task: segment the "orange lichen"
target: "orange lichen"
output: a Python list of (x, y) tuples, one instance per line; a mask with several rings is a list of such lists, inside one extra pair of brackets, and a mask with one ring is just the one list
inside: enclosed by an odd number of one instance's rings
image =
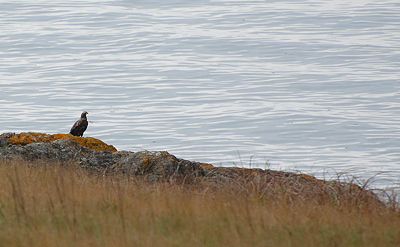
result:
[(315, 177), (307, 174), (299, 174), (298, 176), (311, 180), (317, 180)]
[(215, 167), (213, 165), (206, 163), (197, 162), (199, 165), (205, 169), (212, 169)]
[(74, 140), (80, 145), (97, 151), (101, 151), (108, 150), (112, 152), (117, 152), (116, 148), (111, 145), (109, 145), (98, 139), (90, 137), (80, 137), (74, 136), (70, 134), (51, 134), (53, 135), (48, 134), (32, 132), (28, 132), (24, 133), (16, 134), (6, 140), (8, 144), (15, 145), (26, 145), (30, 143), (41, 142), (50, 142), (61, 139), (69, 139)]
[(24, 133), (16, 134), (11, 137), (7, 139), (7, 143), (14, 145), (25, 145), (30, 143), (39, 142), (49, 142), (50, 140), (49, 135), (40, 133), (28, 132), (29, 133)]
[(81, 145), (97, 151), (102, 151), (107, 150), (112, 152), (116, 152), (117, 151), (115, 147), (111, 145), (109, 145), (98, 139), (90, 137), (81, 137), (71, 136)]

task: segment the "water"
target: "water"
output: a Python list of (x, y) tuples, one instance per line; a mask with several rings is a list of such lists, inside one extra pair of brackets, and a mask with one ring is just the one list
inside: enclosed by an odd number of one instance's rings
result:
[(181, 158), (226, 166), (260, 167), (282, 170), (296, 170), (325, 178), (340, 172), (348, 172), (362, 179), (367, 179), (376, 174), (375, 186), (395, 185), (399, 182), (400, 98), (400, 3), (396, 1), (231, 1), (227, 0), (205, 1), (127, 1), (77, 1), (28, 1), (0, 2), (0, 132), (26, 132), (67, 133), (82, 111), (88, 111), (90, 123), (85, 136), (97, 137), (120, 150), (165, 150)]

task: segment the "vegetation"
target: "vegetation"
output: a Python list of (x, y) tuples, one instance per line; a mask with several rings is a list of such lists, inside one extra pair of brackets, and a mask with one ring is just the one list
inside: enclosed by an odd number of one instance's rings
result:
[(287, 194), (285, 187), (274, 186), (269, 189), (256, 181), (233, 181), (223, 184), (202, 180), (186, 182), (180, 181), (149, 182), (144, 178), (116, 174), (112, 175), (89, 172), (71, 164), (27, 163), (23, 161), (0, 161), (0, 246), (172, 246), (400, 246), (400, 216), (396, 206), (382, 207), (382, 204), (370, 202), (367, 206), (341, 202), (337, 200), (317, 201), (310, 200), (309, 196), (303, 198), (300, 194), (293, 199), (293, 193)]

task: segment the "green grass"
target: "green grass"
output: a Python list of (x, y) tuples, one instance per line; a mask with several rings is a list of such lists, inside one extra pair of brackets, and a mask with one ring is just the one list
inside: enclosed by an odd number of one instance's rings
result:
[[(271, 187), (271, 191), (265, 190), (265, 187), (248, 184), (231, 183), (223, 186), (217, 186), (205, 181), (189, 184), (180, 184), (172, 182), (148, 182), (139, 178), (116, 175), (93, 174), (71, 165), (47, 164), (30, 164), (19, 161), (4, 162), (0, 163), (0, 246), (160, 246), (400, 246), (400, 216), (397, 209), (383, 209), (378, 205), (369, 205), (369, 207), (356, 207), (350, 203), (342, 205), (329, 201), (325, 203), (316, 203), (308, 199), (288, 200), (285, 190), (280, 191)], [(258, 191), (258, 187), (262, 188), (263, 194)]]

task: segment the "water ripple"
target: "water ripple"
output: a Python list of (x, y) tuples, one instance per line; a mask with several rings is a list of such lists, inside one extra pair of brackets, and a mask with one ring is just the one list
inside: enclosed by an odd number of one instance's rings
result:
[(102, 139), (122, 150), (166, 150), (182, 158), (224, 165), (235, 165), (280, 169), (296, 169), (323, 177), (328, 170), (341, 171), (349, 170), (366, 179), (378, 172), (383, 172), (377, 185), (385, 185), (384, 178), (397, 183), (400, 176), (396, 166), (400, 164), (399, 145), (400, 79), (400, 35), (398, 29), (400, 4), (396, 1), (331, 2), (253, 1), (216, 0), (193, 3), (176, 0), (161, 4), (150, 1), (34, 1), (27, 0), (1, 4), (0, 13), (0, 105), (2, 110), (1, 131), (40, 131), (50, 133), (67, 132), (82, 110), (88, 110), (91, 123), (85, 134)]

